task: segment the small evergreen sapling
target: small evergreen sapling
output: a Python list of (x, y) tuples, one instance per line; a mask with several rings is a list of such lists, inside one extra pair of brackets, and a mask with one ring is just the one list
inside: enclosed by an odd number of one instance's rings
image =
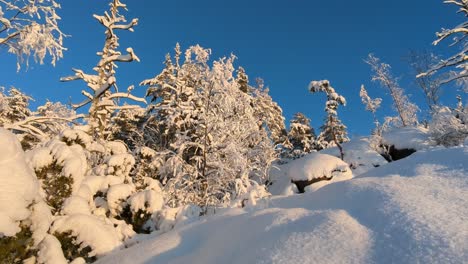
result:
[(312, 81), (309, 86), (309, 90), (311, 93), (324, 92), (327, 96), (327, 100), (325, 110), (327, 114), (324, 125), (321, 128), (321, 132), (318, 138), (318, 142), (322, 148), (326, 148), (335, 145), (339, 148), (340, 152), (340, 156), (343, 161), (344, 157), (343, 147), (342, 149), (341, 143), (349, 141), (347, 134), (346, 127), (341, 121), (338, 117), (337, 110), (339, 105), (346, 106), (346, 99), (342, 96), (337, 93), (328, 80), (324, 80), (320, 81)]

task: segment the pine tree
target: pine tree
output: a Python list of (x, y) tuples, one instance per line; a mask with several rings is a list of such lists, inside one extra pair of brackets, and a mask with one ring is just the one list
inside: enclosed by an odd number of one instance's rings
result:
[(315, 147), (315, 137), (316, 137), (314, 129), (310, 126), (310, 119), (306, 117), (303, 113), (296, 113), (290, 121), (290, 128), (288, 132), (288, 138), (290, 143), (292, 147), (291, 151), (292, 156), (295, 157), (301, 156), (306, 153), (310, 153)]
[(237, 77), (236, 79), (240, 90), (245, 93), (249, 93), (251, 89), (251, 88), (249, 85), (249, 81), (248, 76), (245, 71), (243, 67), (239, 67), (237, 71)]
[[(116, 80), (116, 62), (126, 62), (139, 61), (132, 48), (126, 48), (127, 54), (124, 55), (116, 49), (119, 47), (119, 39), (116, 33), (119, 30), (126, 30), (133, 31), (133, 27), (138, 24), (138, 19), (133, 19), (129, 24), (124, 24), (126, 21), (125, 17), (118, 11), (121, 9), (126, 9), (126, 5), (117, 0), (113, 0), (110, 5), (110, 12), (105, 12), (104, 16), (93, 15), (94, 17), (105, 29), (106, 40), (102, 51), (98, 53), (101, 58), (97, 65), (94, 69), (97, 74), (86, 74), (82, 70), (74, 69), (75, 75), (67, 77), (61, 78), (61, 81), (65, 81), (83, 80), (91, 90), (92, 94), (83, 90), (82, 93), (87, 99), (80, 103), (72, 106), (76, 109), (83, 107), (90, 104), (88, 122), (90, 129), (89, 133), (96, 138), (106, 138), (110, 132), (108, 131), (111, 117), (115, 111), (122, 109), (136, 108), (140, 106), (133, 106), (129, 105), (121, 106), (116, 105), (116, 100), (121, 99), (127, 99), (143, 103), (147, 103), (144, 99), (133, 96), (131, 93), (133, 86), (128, 87), (127, 92), (119, 92)], [(112, 92), (113, 87), (116, 92)]]
[(341, 157), (343, 161), (344, 155), (341, 143), (349, 141), (346, 130), (347, 128), (341, 121), (338, 117), (337, 112), (338, 106), (341, 105), (346, 106), (346, 101), (344, 97), (335, 92), (335, 90), (330, 84), (328, 80), (323, 80), (321, 81), (312, 81), (309, 86), (309, 90), (311, 93), (322, 92), (326, 93), (327, 99), (325, 110), (327, 114), (324, 125), (322, 125), (320, 134), (317, 141), (319, 145), (323, 148), (327, 148), (335, 145), (339, 148)]

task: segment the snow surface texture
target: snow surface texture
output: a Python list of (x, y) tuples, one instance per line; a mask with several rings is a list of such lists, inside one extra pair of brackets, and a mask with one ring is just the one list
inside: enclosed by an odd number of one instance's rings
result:
[(373, 169), (353, 179), (328, 185), (314, 192), (298, 195), (277, 197), (270, 199), (266, 208), (250, 211), (235, 209), (178, 228), (160, 236), (151, 236), (140, 244), (99, 259), (99, 264), (122, 263), (397, 263), (468, 263), (468, 194), (468, 146), (448, 149), (440, 148), (419, 151), (408, 158)]
[(34, 173), (28, 166), (25, 160), (25, 156), (20, 144), (14, 135), (0, 127), (0, 160), (0, 237), (5, 236), (12, 236), (20, 231), (19, 222), (28, 218), (31, 212), (28, 208), (39, 194), (39, 186)]

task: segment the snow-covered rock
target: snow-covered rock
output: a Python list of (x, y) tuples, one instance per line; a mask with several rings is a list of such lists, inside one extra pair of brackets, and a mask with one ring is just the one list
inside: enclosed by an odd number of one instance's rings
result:
[(335, 172), (349, 171), (349, 165), (340, 159), (330, 155), (317, 153), (312, 153), (303, 157), (303, 158), (292, 161), (288, 173), (289, 178), (294, 181), (306, 181), (325, 177), (329, 178), (333, 176)]
[[(314, 191), (322, 187), (331, 183), (351, 179), (353, 175), (347, 163), (336, 157), (327, 154), (311, 153), (302, 158), (292, 161), (288, 171), (288, 175), (291, 180), (297, 184), (300, 182), (307, 182), (303, 185), (309, 185), (307, 188), (308, 191)], [(300, 191), (303, 187), (298, 185)]]
[(20, 231), (19, 222), (26, 219), (30, 216), (31, 212), (28, 208), (39, 194), (39, 184), (34, 173), (29, 167), (26, 162), (25, 155), (17, 138), (7, 130), (0, 128), (0, 218), (0, 237), (5, 236), (12, 236)]
[(428, 129), (421, 127), (404, 127), (402, 128), (396, 128), (383, 133), (382, 136), (382, 143), (389, 146), (393, 146), (397, 149), (413, 149), (417, 151), (420, 150), (425, 149), (433, 145), (430, 139), (430, 134)]
[[(344, 155), (344, 161), (349, 164), (353, 171), (353, 175), (356, 176), (368, 171), (376, 167), (378, 167), (388, 163), (379, 153), (372, 149), (370, 145), (369, 138), (365, 137), (357, 138), (350, 141), (342, 144)], [(324, 149), (318, 153), (332, 155), (336, 157), (340, 157), (340, 153), (338, 147), (332, 147), (334, 148)]]

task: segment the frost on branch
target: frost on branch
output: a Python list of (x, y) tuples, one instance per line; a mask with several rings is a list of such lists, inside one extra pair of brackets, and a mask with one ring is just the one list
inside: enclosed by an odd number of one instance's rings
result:
[(132, 95), (133, 86), (129, 87), (126, 92), (119, 92), (117, 85), (116, 75), (117, 62), (125, 62), (140, 61), (131, 47), (126, 49), (127, 54), (123, 54), (117, 50), (119, 46), (116, 30), (126, 30), (133, 31), (133, 27), (138, 24), (138, 19), (134, 19), (130, 22), (127, 22), (124, 16), (118, 12), (121, 9), (125, 9), (126, 5), (122, 4), (119, 0), (113, 0), (110, 5), (110, 12), (105, 12), (103, 16), (94, 15), (94, 17), (105, 29), (106, 40), (102, 51), (97, 53), (101, 58), (97, 65), (94, 69), (97, 74), (87, 74), (78, 69), (73, 69), (75, 75), (61, 78), (61, 81), (83, 80), (91, 91), (90, 92), (83, 90), (82, 93), (86, 98), (83, 102), (72, 106), (76, 109), (90, 104), (88, 121), (91, 130), (89, 133), (98, 138), (106, 138), (110, 133), (108, 129), (111, 117), (114, 112), (123, 109), (128, 109), (139, 108), (139, 105), (127, 105), (121, 106), (117, 105), (117, 100), (129, 100), (145, 104), (147, 100)]
[(22, 62), (28, 65), (29, 57), (33, 56), (36, 62), (43, 63), (44, 59), (48, 54), (51, 58), (51, 62), (54, 66), (56, 61), (63, 57), (63, 52), (65, 49), (63, 46), (63, 38), (66, 36), (61, 31), (58, 25), (60, 19), (55, 10), (60, 9), (60, 5), (54, 0), (43, 0), (39, 1), (23, 0), (2, 0), (0, 3), (0, 46), (6, 46), (9, 52), (15, 54), (18, 60), (17, 67), (19, 71)]
[(376, 127), (375, 129), (375, 133), (373, 133), (379, 135), (381, 134), (381, 130), (379, 121), (376, 115), (377, 109), (381, 107), (382, 100), (381, 98), (377, 98), (373, 99), (369, 96), (367, 91), (364, 86), (365, 85), (362, 85), (360, 91), (360, 95), (362, 103), (366, 106), (366, 110), (372, 113), (374, 119), (374, 123)]
[[(436, 33), (437, 39), (433, 43), (433, 45), (437, 45), (446, 39), (452, 38), (453, 42), (449, 46), (459, 46), (460, 51), (453, 55), (447, 59), (441, 61), (427, 71), (418, 75), (419, 78), (431, 75), (443, 69), (455, 69), (455, 74), (441, 81), (442, 84), (454, 81), (461, 81), (466, 83), (468, 76), (468, 58), (467, 54), (468, 46), (467, 38), (468, 30), (468, 21), (466, 21), (466, 17), (468, 16), (468, 1), (464, 0), (446, 0), (444, 3), (452, 4), (460, 8), (458, 12), (464, 14), (465, 17), (465, 21), (451, 29), (443, 29), (439, 32)], [(465, 87), (465, 92), (467, 91)]]
[(370, 65), (373, 72), (372, 81), (378, 82), (382, 87), (387, 90), (392, 98), (393, 102), (393, 106), (398, 115), (398, 119), (391, 119), (395, 121), (398, 120), (398, 122), (393, 122), (398, 126), (412, 126), (418, 124), (417, 113), (419, 110), (418, 106), (411, 102), (408, 96), (404, 92), (404, 91), (399, 85), (396, 78), (392, 76), (390, 69), (390, 65), (382, 62), (379, 58), (376, 57), (372, 54), (370, 54), (365, 62)]

